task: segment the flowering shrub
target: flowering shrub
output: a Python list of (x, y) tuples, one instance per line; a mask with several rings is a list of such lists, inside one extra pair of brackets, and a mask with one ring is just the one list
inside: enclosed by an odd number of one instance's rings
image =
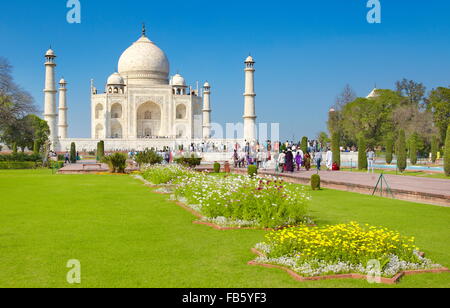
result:
[(403, 270), (426, 269), (440, 267), (440, 265), (433, 265), (431, 261), (422, 257), (418, 253), (419, 249), (414, 243), (414, 238), (405, 237), (396, 232), (383, 228), (372, 227), (367, 225), (362, 226), (357, 223), (353, 223), (321, 227), (311, 227), (303, 226), (287, 228), (279, 231), (271, 232), (266, 235), (266, 242), (257, 245), (257, 249), (265, 253), (265, 257), (258, 258), (257, 262), (276, 264), (289, 267), (300, 274), (307, 276), (316, 276), (333, 274), (356, 273), (367, 274), (371, 269), (366, 266), (370, 260), (378, 260), (381, 265), (381, 274), (386, 277), (392, 277)]
[(165, 184), (176, 184), (177, 180), (178, 180), (184, 177), (188, 177), (194, 174), (195, 172), (187, 168), (177, 165), (161, 166), (163, 165), (156, 165), (154, 166), (150, 166), (144, 167), (142, 173), (142, 177), (146, 180), (156, 185)]
[(271, 228), (302, 223), (306, 222), (306, 216), (307, 206), (310, 199), (303, 186), (290, 185), (276, 178), (268, 178), (239, 176), (221, 177), (198, 173), (180, 180), (180, 184), (175, 191), (177, 197), (185, 199), (190, 206), (194, 207), (210, 220), (223, 221), (222, 225), (255, 226)]

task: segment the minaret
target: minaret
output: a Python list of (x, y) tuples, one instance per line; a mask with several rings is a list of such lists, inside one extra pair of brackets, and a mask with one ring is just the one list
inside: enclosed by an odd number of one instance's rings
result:
[(255, 61), (250, 55), (245, 61), (245, 91), (244, 95), (245, 99), (244, 124), (244, 139), (248, 142), (256, 142), (256, 123), (255, 100), (256, 95), (254, 88), (254, 77), (255, 67), (254, 69)]
[(207, 81), (204, 85), (203, 106), (203, 138), (208, 140), (211, 136), (211, 114), (210, 93), (210, 89), (211, 89), (210, 85)]
[(66, 139), (67, 137), (68, 124), (67, 119), (67, 110), (68, 112), (67, 103), (67, 86), (66, 88), (67, 82), (63, 79), (61, 79), (59, 83), (60, 86), (59, 91), (59, 116), (58, 121), (59, 119), (58, 128), (59, 128), (58, 132), (58, 136), (62, 139)]
[(57, 132), (57, 122), (56, 101), (56, 94), (57, 92), (55, 82), (55, 69), (56, 65), (55, 60), (56, 56), (53, 50), (49, 49), (45, 55), (46, 60), (45, 64), (46, 70), (45, 85), (44, 94), (45, 92), (45, 97), (44, 118), (47, 122), (50, 129), (50, 134), (49, 138), (51, 142), (52, 146), (51, 145), (52, 150), (55, 150), (58, 139)]

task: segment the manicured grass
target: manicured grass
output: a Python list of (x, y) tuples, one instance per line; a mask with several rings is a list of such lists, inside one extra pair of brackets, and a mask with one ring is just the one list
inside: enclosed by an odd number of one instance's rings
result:
[[(336, 287), (386, 287), (369, 285), (366, 281), (346, 280), (335, 280), (303, 283), (297, 282), (282, 271), (248, 266), (247, 262), (254, 259), (249, 249), (264, 238), (264, 232), (251, 230), (219, 231), (200, 225), (191, 224), (195, 217), (168, 200), (167, 196), (154, 194), (140, 182), (128, 176), (88, 175), (52, 175), (50, 170), (0, 171), (0, 253), (0, 287), (72, 287), (66, 281), (66, 264), (69, 259), (81, 260), (82, 282), (81, 287)], [(423, 205), (331, 190), (312, 192), (311, 213), (320, 225), (353, 221), (385, 226), (417, 238), (417, 243), (433, 260), (450, 267), (450, 208)], [(450, 274), (426, 274), (404, 278), (397, 287), (450, 287)]]

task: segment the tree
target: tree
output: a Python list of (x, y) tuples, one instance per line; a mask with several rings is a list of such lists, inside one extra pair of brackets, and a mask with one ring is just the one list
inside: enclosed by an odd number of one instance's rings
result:
[(362, 133), (366, 139), (367, 145), (375, 147), (383, 144), (386, 135), (394, 131), (395, 129), (392, 119), (393, 110), (400, 105), (402, 99), (396, 92), (389, 90), (378, 90), (378, 96), (372, 99), (358, 98), (345, 106), (342, 112), (342, 126), (344, 139), (349, 142), (348, 146), (353, 145), (357, 143), (356, 137)]
[(39, 148), (47, 141), (49, 136), (50, 132), (47, 122), (41, 119), (37, 115), (30, 114), (11, 123), (11, 124), (4, 126), (3, 130), (0, 133), (0, 139), (8, 145), (12, 145), (14, 143), (24, 151), (26, 147), (30, 150), (34, 150), (36, 143)]
[(330, 141), (328, 134), (325, 132), (320, 132), (317, 137), (317, 138), (319, 142), (322, 146), (326, 146)]
[(397, 156), (397, 166), (399, 170), (403, 173), (406, 170), (407, 164), (406, 141), (406, 138), (405, 133), (402, 129), (399, 134), (396, 150)]
[(394, 146), (393, 143), (393, 139), (391, 135), (389, 135), (386, 139), (385, 148), (386, 146), (386, 162), (387, 164), (391, 164), (393, 160), (393, 150)]
[(436, 136), (434, 136), (432, 137), (431, 150), (431, 159), (432, 163), (436, 163), (437, 159), (437, 153), (439, 150), (438, 140)]
[(424, 105), (423, 101), (426, 91), (426, 87), (422, 83), (418, 83), (412, 80), (404, 79), (396, 82), (397, 93), (402, 96), (406, 98), (405, 103), (406, 104), (411, 106), (420, 107)]
[(342, 92), (336, 97), (334, 108), (335, 110), (340, 111), (347, 104), (354, 101), (357, 97), (356, 93), (355, 92), (348, 83), (344, 88)]
[(450, 124), (447, 129), (445, 146), (444, 161), (444, 169), (446, 176), (450, 176)]
[(307, 137), (303, 137), (302, 140), (301, 144), (301, 148), (304, 153), (307, 153), (308, 151), (308, 139)]
[(416, 165), (417, 163), (418, 142), (419, 137), (417, 133), (412, 134), (409, 141), (409, 155), (410, 161), (412, 165)]
[(70, 161), (71, 163), (75, 163), (77, 162), (76, 145), (73, 141), (71, 144), (70, 157)]
[(332, 160), (334, 161), (332, 162), (337, 164), (340, 169), (341, 163), (340, 142), (340, 136), (339, 132), (334, 132), (332, 136), (332, 149), (333, 157)]
[(19, 119), (32, 112), (36, 112), (36, 110), (32, 96), (28, 92), (24, 90), (14, 82), (11, 72), (12, 72), (12, 67), (6, 59), (0, 57), (0, 132), (8, 126), (12, 125)]
[(103, 140), (101, 141), (97, 144), (97, 161), (101, 161), (104, 157), (105, 156), (104, 151), (104, 142)]
[(366, 143), (365, 138), (362, 134), (359, 138), (358, 147), (358, 169), (361, 170), (367, 170), (368, 166), (367, 156), (366, 151)]
[(432, 114), (434, 122), (439, 131), (441, 142), (444, 142), (446, 139), (446, 133), (448, 125), (450, 125), (450, 88), (440, 87), (438, 89), (432, 90), (427, 101), (427, 108)]

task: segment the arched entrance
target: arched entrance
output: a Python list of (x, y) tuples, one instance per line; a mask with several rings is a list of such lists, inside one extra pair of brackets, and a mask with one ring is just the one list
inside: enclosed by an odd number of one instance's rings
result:
[(103, 125), (99, 124), (98, 123), (95, 129), (95, 139), (100, 139), (104, 138), (104, 130)]
[(156, 103), (148, 102), (143, 104), (138, 108), (137, 113), (137, 134), (138, 138), (150, 138), (160, 136), (161, 124), (161, 108)]
[(117, 139), (121, 139), (122, 137), (122, 127), (120, 123), (118, 122), (113, 122), (111, 126), (111, 138)]

